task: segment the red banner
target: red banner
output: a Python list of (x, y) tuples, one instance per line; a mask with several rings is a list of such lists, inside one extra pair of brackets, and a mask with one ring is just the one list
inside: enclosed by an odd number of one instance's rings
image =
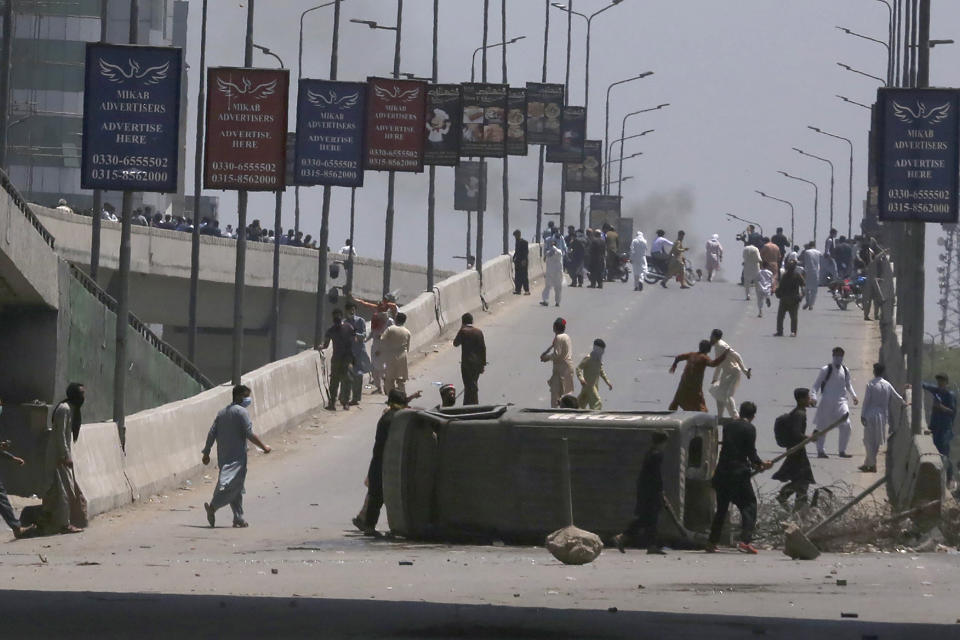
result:
[(219, 67), (208, 69), (208, 89), (204, 170), (204, 187), (210, 189), (261, 191), (276, 191), (284, 188), (288, 101), (289, 72), (285, 70)]
[(427, 84), (419, 81), (378, 78), (368, 78), (367, 97), (367, 145), (364, 165), (366, 169), (388, 171), (423, 172), (424, 137)]

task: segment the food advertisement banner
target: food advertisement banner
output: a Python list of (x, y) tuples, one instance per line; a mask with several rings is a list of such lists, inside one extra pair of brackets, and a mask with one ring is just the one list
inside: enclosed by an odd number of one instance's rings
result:
[(584, 144), (586, 126), (584, 107), (568, 106), (563, 109), (560, 126), (561, 130), (561, 144), (547, 146), (546, 162), (559, 163), (582, 162), (584, 157)]
[(508, 86), (501, 84), (488, 84), (466, 83), (463, 87), (463, 108), (462, 137), (460, 153), (463, 157), (476, 156), (492, 158), (503, 158), (506, 154), (506, 119)]
[(425, 126), (425, 136), (424, 165), (455, 166), (459, 163), (460, 151), (462, 107), (462, 90), (460, 85), (452, 84), (430, 85), (427, 94), (427, 112)]
[(584, 144), (584, 162), (564, 164), (566, 190), (572, 192), (597, 193), (601, 191), (602, 159), (602, 142), (598, 140), (586, 140)]
[(508, 91), (506, 120), (507, 126), (507, 155), (527, 156), (526, 114), (527, 110), (526, 89), (510, 87)]
[[(479, 161), (461, 161), (455, 171), (454, 209), (460, 211), (478, 211), (485, 208), (485, 203), (486, 164)], [(481, 186), (481, 165), (483, 169), (484, 184)]]
[(527, 116), (526, 127), (528, 144), (551, 145), (560, 144), (561, 140), (560, 120), (564, 102), (564, 84), (527, 83)]

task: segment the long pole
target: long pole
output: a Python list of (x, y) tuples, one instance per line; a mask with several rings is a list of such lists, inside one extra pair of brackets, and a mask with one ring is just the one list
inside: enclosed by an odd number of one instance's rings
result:
[[(544, 169), (545, 159), (545, 146), (540, 144), (539, 148), (536, 222), (535, 228), (536, 232), (536, 240), (539, 244), (541, 240), (542, 227), (543, 205)], [(546, 84), (547, 78), (547, 68), (549, 36), (550, 14), (550, 4), (551, 0), (545, 0), (545, 10), (544, 33), (543, 52), (541, 82)]]
[(274, 237), (271, 303), (271, 326), (270, 357), (271, 361), (276, 361), (279, 357), (280, 308), (279, 274), (280, 270), (280, 241), (282, 233), (282, 191), (278, 188), (275, 198)]
[[(122, 196), (121, 225), (121, 234), (118, 261), (118, 277), (117, 310), (115, 332), (114, 390), (113, 399), (113, 417), (117, 426), (121, 447), (125, 449), (125, 385), (127, 374), (127, 338), (129, 326), (129, 297), (128, 293), (130, 264), (131, 219), (133, 192), (126, 189)], [(139, 13), (138, 0), (130, 0), (129, 44), (136, 44), (138, 40)]]
[[(91, 232), (90, 276), (95, 282), (98, 277), (101, 240), (101, 214), (103, 206), (103, 192), (99, 189), (93, 189), (93, 204)], [(100, 0), (100, 42), (105, 43), (107, 39), (107, 8), (108, 0)], [(2, 135), (6, 136), (6, 120), (1, 120), (0, 125), (3, 129)], [(12, 0), (8, 0), (7, 6), (12, 8)], [(4, 22), (5, 29), (8, 22), (5, 17)], [(3, 40), (7, 42), (7, 35)], [(1, 95), (6, 96), (6, 91)], [(193, 360), (192, 354), (189, 359)]]
[[(197, 120), (195, 144), (193, 210), (193, 230), (191, 236), (191, 265), (189, 295), (188, 356), (191, 361), (196, 361), (198, 326), (197, 320), (198, 309), (200, 241), (199, 228), (199, 215), (201, 197), (204, 125), (205, 107), (204, 103), (205, 87), (205, 56), (207, 29), (208, 0), (203, 0), (201, 11), (201, 34), (199, 72), (199, 85), (197, 103)], [(95, 212), (95, 220), (100, 216)], [(105, 6), (107, 0), (103, 0)]]
[[(385, 297), (390, 291), (394, 223), (395, 171), (390, 171), (388, 177), (388, 193), (385, 226), (385, 241), (383, 265), (383, 280), (382, 293)], [(403, 0), (397, 0), (397, 11), (393, 75), (394, 79), (399, 78), (400, 66), (402, 15)]]
[[(585, 123), (585, 138), (589, 137), (586, 134), (589, 129), (589, 103), (590, 93), (589, 89), (590, 71), (591, 31), (593, 15), (587, 18), (586, 37), (585, 74), (585, 88), (584, 101)], [(586, 212), (585, 203), (586, 193), (581, 191), (580, 196), (580, 205), (579, 228), (586, 228)]]
[[(435, 195), (436, 167), (432, 164), (429, 168), (428, 197), (427, 226), (427, 290), (431, 291), (434, 287), (435, 249)], [(433, 5), (432, 63), (431, 80), (435, 85), (438, 81), (438, 33), (439, 11), (439, 0), (434, 0)]]
[[(914, 250), (912, 264), (913, 288), (916, 299), (910, 309), (912, 330), (910, 381), (917, 394), (922, 387), (923, 332), (924, 324), (924, 295), (925, 277), (924, 264), (925, 242), (925, 223), (918, 221), (912, 223), (914, 234)], [(924, 88), (929, 86), (930, 56), (930, 34), (931, 4), (930, 0), (919, 0), (918, 36), (917, 40), (918, 60), (916, 81), (918, 86)], [(913, 435), (921, 435), (923, 428), (923, 402), (914, 402), (911, 406), (911, 424)]]
[[(569, 105), (570, 80), (571, 48), (572, 22), (573, 10), (573, 0), (568, 0), (567, 7), (567, 30), (566, 53), (566, 62), (564, 88), (564, 106)], [(561, 185), (559, 227), (562, 231), (566, 225), (566, 173), (565, 166), (561, 164)]]
[[(4, 1), (2, 34), (3, 44), (0, 50), (0, 168), (7, 170), (8, 128), (10, 104), (10, 84), (13, 43), (13, 0)], [(103, 26), (100, 31), (103, 33)]]
[[(236, 252), (234, 305), (233, 321), (232, 362), (231, 382), (235, 385), (241, 384), (242, 370), (242, 358), (244, 323), (245, 265), (247, 239), (246, 228), (248, 197), (247, 191), (241, 189), (238, 193), (238, 216)], [(249, 0), (248, 5), (244, 57), (244, 67), (252, 67), (255, 0)]]
[[(330, 185), (324, 185), (322, 195), (321, 222), (318, 243), (318, 281), (315, 311), (315, 324), (314, 347), (319, 349), (323, 341), (323, 329), (326, 311), (326, 294), (329, 230), (329, 220), (331, 196), (331, 189)], [(340, 0), (336, 0), (334, 7), (334, 19), (330, 63), (330, 80), (337, 80), (340, 13)]]
[[(486, 181), (486, 169), (485, 160), (483, 156), (479, 160), (479, 203), (477, 214), (476, 244), (475, 267), (478, 273), (481, 286), (483, 277), (482, 269), (483, 257), (484, 214), (485, 210), (487, 186)], [(489, 30), (489, 0), (484, 0), (483, 7), (483, 34), (481, 64), (481, 79), (482, 83), (487, 83), (487, 54)]]
[[(505, 152), (503, 160), (502, 183), (502, 254), (505, 255), (509, 253), (509, 238), (510, 234), (509, 225), (509, 154)], [(507, 43), (506, 29), (507, 17), (506, 4), (508, 0), (501, 0), (501, 42)], [(507, 53), (508, 45), (501, 46), (502, 52), (502, 83), (508, 86), (507, 57)]]
[(355, 252), (354, 245), (355, 217), (356, 191), (356, 187), (351, 187), (350, 222), (349, 236), (350, 240), (350, 250), (346, 261), (347, 267), (346, 272), (346, 284), (345, 289), (348, 296), (352, 295), (354, 260), (354, 256)]

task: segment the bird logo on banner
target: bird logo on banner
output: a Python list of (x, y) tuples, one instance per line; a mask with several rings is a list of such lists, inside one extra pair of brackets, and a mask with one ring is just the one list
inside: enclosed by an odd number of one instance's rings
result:
[(359, 102), (359, 92), (343, 96), (338, 96), (334, 90), (328, 90), (328, 96), (308, 90), (307, 95), (308, 101), (315, 106), (322, 108), (327, 108), (335, 106), (342, 111), (353, 107)]
[(136, 60), (128, 59), (128, 70), (99, 58), (99, 66), (101, 75), (113, 83), (123, 83), (134, 79), (144, 85), (154, 85), (167, 78), (170, 65), (169, 61), (161, 65), (157, 65), (146, 69), (141, 69), (140, 65)]
[(933, 125), (941, 123), (949, 116), (950, 106), (949, 102), (937, 107), (928, 109), (924, 103), (918, 101), (916, 112), (909, 107), (905, 106), (893, 101), (894, 115), (900, 120), (907, 124), (922, 123), (926, 120), (926, 124)]
[(217, 78), (217, 85), (219, 91), (229, 98), (235, 98), (242, 95), (251, 97), (257, 100), (262, 100), (274, 94), (276, 90), (278, 80), (274, 80), (254, 86), (250, 79), (244, 78), (241, 80), (239, 85), (233, 82)]
[(391, 89), (375, 85), (374, 87), (377, 97), (383, 100), (401, 100), (405, 102), (410, 102), (419, 98), (420, 88), (416, 88), (404, 90), (399, 86), (395, 86)]

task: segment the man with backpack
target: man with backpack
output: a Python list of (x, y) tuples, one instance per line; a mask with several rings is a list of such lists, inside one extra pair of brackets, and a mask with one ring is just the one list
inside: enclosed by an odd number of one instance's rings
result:
[[(787, 457), (782, 465), (772, 477), (777, 480), (785, 483), (779, 492), (777, 500), (785, 509), (791, 495), (795, 495), (794, 510), (798, 510), (807, 504), (807, 492), (810, 485), (815, 483), (810, 463), (805, 449), (800, 449)], [(777, 445), (788, 449), (802, 442), (806, 436), (806, 409), (811, 405), (809, 388), (795, 388), (794, 395), (796, 405), (793, 410), (778, 417), (775, 422), (774, 433)]]
[[(841, 418), (845, 413), (849, 415), (848, 396), (852, 398), (855, 406), (860, 403), (852, 385), (849, 369), (843, 365), (845, 350), (838, 346), (833, 349), (831, 363), (821, 368), (810, 392), (811, 405), (817, 408), (814, 419), (814, 425), (817, 430), (824, 429)], [(838, 426), (839, 438), (838, 455), (842, 458), (852, 458), (846, 451), (851, 433), (851, 425), (849, 417)], [(818, 458), (829, 458), (824, 449), (825, 436), (821, 436), (817, 441)]]

